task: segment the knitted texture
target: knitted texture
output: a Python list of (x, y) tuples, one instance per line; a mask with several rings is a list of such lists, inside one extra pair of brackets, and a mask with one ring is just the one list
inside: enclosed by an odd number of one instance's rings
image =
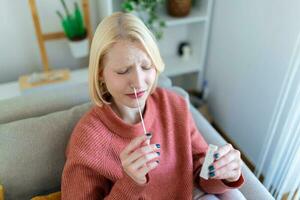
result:
[(217, 194), (222, 193), (229, 189), (240, 187), (244, 181), (242, 175), (237, 182), (226, 185), (220, 180), (209, 179), (205, 180), (199, 177), (201, 166), (199, 159), (204, 156), (208, 146), (196, 127), (185, 100), (176, 94), (165, 89), (157, 88), (154, 93), (148, 97), (143, 117), (147, 131), (152, 133), (151, 144), (161, 144), (159, 163), (158, 167), (154, 169), (147, 174), (147, 183), (143, 185), (139, 185), (124, 172), (121, 163), (119, 156), (123, 149), (130, 143), (132, 139), (143, 134), (143, 130), (141, 122), (133, 125), (127, 124), (119, 117), (114, 112), (109, 105), (99, 107), (95, 106), (85, 114), (77, 124), (71, 136), (66, 152), (67, 159), (64, 168), (62, 178), (62, 199), (83, 199), (87, 200), (92, 199), (153, 199), (157, 200), (162, 199), (192, 199), (192, 193), (194, 185), (198, 186), (204, 192)]

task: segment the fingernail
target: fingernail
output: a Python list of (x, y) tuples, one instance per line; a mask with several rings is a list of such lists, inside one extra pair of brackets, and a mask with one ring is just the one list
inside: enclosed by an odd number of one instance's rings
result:
[(214, 166), (211, 165), (208, 167), (209, 171), (213, 171), (215, 169)]
[(160, 163), (158, 162), (160, 161), (156, 160), (157, 163)]
[(160, 152), (156, 152), (159, 156), (160, 156)]
[(159, 148), (160, 148), (160, 144), (156, 144), (156, 147)]
[(215, 153), (214, 156), (215, 159), (218, 159), (219, 157), (219, 153)]
[(153, 135), (149, 132), (145, 134), (147, 135), (146, 136), (149, 138), (153, 137), (151, 136)]
[(209, 176), (212, 177), (216, 176), (215, 175), (215, 173), (213, 172), (209, 172)]

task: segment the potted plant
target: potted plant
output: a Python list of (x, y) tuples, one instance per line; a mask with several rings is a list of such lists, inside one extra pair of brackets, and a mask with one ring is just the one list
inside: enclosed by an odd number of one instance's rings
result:
[(159, 5), (164, 3), (164, 0), (125, 0), (122, 4), (122, 9), (123, 11), (132, 13), (139, 17), (145, 24), (153, 33), (158, 40), (162, 38), (163, 36), (163, 29), (166, 25), (164, 20), (160, 18), (161, 17), (157, 14), (157, 10)]
[(169, 15), (176, 17), (183, 17), (187, 16), (190, 12), (191, 7), (192, 3), (192, 0), (168, 0), (167, 4), (167, 8)]
[(68, 9), (64, 0), (61, 0), (61, 2), (65, 12), (65, 16), (62, 15), (60, 11), (56, 11), (56, 12), (59, 17), (60, 18), (63, 29), (66, 36), (69, 40), (69, 45), (72, 53), (74, 57), (78, 58), (87, 56), (89, 48), (88, 49), (89, 42), (87, 38), (87, 31), (84, 25), (82, 15), (78, 5), (76, 1), (74, 4), (74, 9), (73, 13), (70, 13)]

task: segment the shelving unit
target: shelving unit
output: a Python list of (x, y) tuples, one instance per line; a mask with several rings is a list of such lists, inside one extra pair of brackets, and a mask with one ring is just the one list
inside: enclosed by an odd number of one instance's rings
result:
[[(168, 14), (166, 10), (166, 6), (159, 7), (159, 15), (166, 21), (166, 27), (164, 31), (164, 35), (162, 39), (157, 42), (166, 65), (165, 71), (164, 72), (167, 76), (172, 77), (190, 73), (197, 73), (197, 83), (195, 87), (196, 89), (200, 89), (203, 78), (205, 61), (207, 49), (207, 44), (210, 26), (212, 8), (213, 6), (213, 0), (197, 0), (193, 6), (189, 15), (185, 17), (179, 18), (173, 17)], [(100, 0), (98, 1), (100, 16), (101, 20), (114, 12), (121, 11), (122, 0)], [(184, 60), (177, 55), (178, 44), (182, 42), (188, 42), (190, 45), (192, 50), (192, 54), (189, 60)]]
[[(207, 48), (207, 44), (211, 18), (211, 13), (213, 5), (213, 0), (197, 0), (197, 4), (192, 8), (191, 12), (187, 17), (181, 18), (170, 17), (163, 6), (159, 11), (160, 14), (166, 22), (166, 28), (164, 32), (164, 36), (162, 40), (158, 41), (158, 45), (159, 47), (166, 66), (164, 73), (171, 78), (176, 77), (181, 78), (184, 74), (196, 73), (197, 81), (196, 89), (200, 89), (203, 78), (202, 79), (203, 74)], [(70, 79), (62, 83), (57, 83), (40, 87), (30, 90), (21, 91), (17, 81), (16, 81), (0, 85), (0, 100), (31, 93), (36, 91), (56, 88), (60, 88), (81, 83), (87, 83), (87, 68), (85, 69), (75, 70), (70, 73)], [(102, 19), (106, 16), (112, 14), (113, 12), (120, 11), (122, 0), (98, 0), (100, 19)], [(185, 41), (191, 43), (192, 54), (189, 60), (183, 60), (177, 55), (177, 51), (179, 43)], [(183, 80), (186, 82), (190, 80)]]

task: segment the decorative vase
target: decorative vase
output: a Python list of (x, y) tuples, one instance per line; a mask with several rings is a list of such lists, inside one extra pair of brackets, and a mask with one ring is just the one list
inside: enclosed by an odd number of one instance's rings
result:
[(75, 41), (69, 41), (69, 46), (71, 50), (72, 54), (75, 58), (81, 58), (87, 56), (89, 51), (89, 42), (88, 38), (84, 38), (86, 39)]
[(167, 4), (167, 8), (169, 15), (176, 17), (183, 17), (188, 15), (190, 11), (191, 7), (191, 0), (168, 0)]

